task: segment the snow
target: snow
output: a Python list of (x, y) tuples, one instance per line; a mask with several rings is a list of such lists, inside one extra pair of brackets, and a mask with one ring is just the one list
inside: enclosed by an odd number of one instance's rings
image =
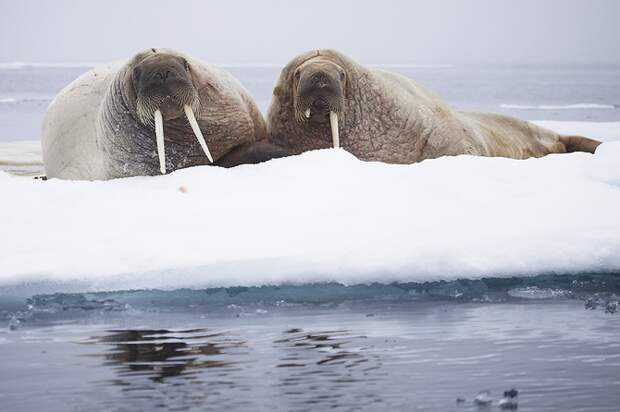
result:
[(543, 122), (559, 131), (606, 139), (594, 155), (583, 153), (552, 155), (539, 159), (519, 160), (465, 156), (440, 158), (412, 165), (393, 165), (359, 161), (343, 150), (322, 150), (260, 164), (227, 169), (204, 166), (155, 177), (139, 177), (101, 182), (41, 181), (0, 172), (2, 236), (0, 240), (0, 288), (32, 282), (80, 283), (87, 290), (232, 286), (335, 281), (347, 284), (541, 274), (620, 271), (620, 141), (620, 123), (577, 123)]

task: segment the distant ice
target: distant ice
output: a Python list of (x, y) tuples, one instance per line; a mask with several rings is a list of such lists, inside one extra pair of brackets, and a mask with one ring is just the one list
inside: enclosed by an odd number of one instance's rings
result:
[(6, 104), (11, 105), (20, 103), (25, 102), (48, 102), (52, 100), (54, 96), (42, 96), (38, 97), (24, 97), (20, 98), (10, 97), (4, 97), (0, 98), (0, 104)]
[(43, 165), (42, 161), (41, 146), (39, 141), (21, 141), (19, 142), (4, 142), (0, 143), (0, 166), (5, 165)]
[(13, 70), (18, 70), (28, 68), (89, 68), (97, 66), (99, 63), (73, 62), (48, 62), (18, 62), (4, 62), (0, 63), (0, 69)]
[(507, 109), (532, 110), (573, 110), (586, 109), (590, 110), (595, 109), (613, 109), (617, 108), (613, 105), (607, 104), (583, 103), (578, 104), (556, 105), (533, 105), (511, 104), (500, 104), (500, 107)]
[[(580, 153), (552, 155), (539, 159), (519, 160), (465, 156), (440, 158), (412, 165), (393, 165), (359, 161), (343, 150), (323, 150), (261, 164), (225, 169), (206, 166), (180, 170), (166, 176), (130, 178), (104, 182), (41, 181), (0, 173), (2, 235), (0, 239), (0, 287), (31, 282), (78, 282), (89, 290), (231, 286), (336, 281), (347, 284), (372, 282), (411, 281), (539, 274), (620, 271), (620, 141), (601, 144), (595, 155)], [(612, 140), (620, 137), (620, 123), (573, 124), (570, 132)]]
[[(92, 68), (103, 63), (83, 62), (18, 62), (0, 62), (0, 69), (11, 69), (16, 70), (28, 68)], [(287, 62), (236, 62), (215, 62), (214, 65), (222, 67), (239, 68), (249, 67), (254, 68), (282, 68)], [(371, 64), (368, 65), (375, 67), (396, 68), (413, 68), (432, 69), (453, 68), (454, 64), (434, 63), (413, 63), (407, 64), (397, 63), (389, 64), (391, 63)]]
[(448, 69), (456, 67), (452, 64), (432, 63), (426, 63), (428, 64), (420, 63), (418, 64), (414, 63), (408, 64), (396, 63), (390, 64), (392, 63), (381, 63), (379, 64), (369, 64), (369, 66), (377, 68), (402, 69)]

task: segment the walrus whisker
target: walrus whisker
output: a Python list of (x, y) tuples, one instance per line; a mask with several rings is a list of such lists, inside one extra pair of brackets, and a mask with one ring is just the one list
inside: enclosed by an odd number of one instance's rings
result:
[(163, 119), (161, 111), (158, 108), (154, 113), (155, 127), (157, 150), (159, 159), (161, 175), (166, 173), (165, 158), (164, 132), (163, 127)]
[(294, 112), (295, 118), (298, 123), (303, 123), (307, 120), (302, 109), (295, 109)]
[(193, 111), (191, 107), (188, 104), (184, 105), (184, 110), (187, 118), (194, 133), (204, 152), (208, 158), (211, 163), (213, 163), (213, 159), (210, 153), (203, 135), (198, 124)]
[(334, 111), (330, 111), (330, 122), (332, 137), (333, 144), (333, 148), (340, 148), (339, 132), (338, 125), (338, 114)]
[(138, 118), (142, 124), (149, 126), (154, 126), (153, 121), (154, 111), (158, 109), (152, 105), (150, 101), (146, 100), (139, 96), (136, 102), (136, 113)]

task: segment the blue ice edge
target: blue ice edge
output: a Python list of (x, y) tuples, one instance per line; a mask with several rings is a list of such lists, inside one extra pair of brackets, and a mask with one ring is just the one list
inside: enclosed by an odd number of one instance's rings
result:
[[(604, 303), (617, 300), (620, 293), (620, 272), (608, 273), (548, 274), (534, 276), (488, 277), (477, 279), (460, 279), (445, 281), (376, 283), (347, 285), (336, 282), (258, 286), (217, 287), (202, 289), (177, 289), (171, 290), (147, 289), (98, 292), (79, 292), (80, 284), (72, 283), (72, 292), (27, 294), (29, 290), (43, 290), (58, 287), (58, 283), (47, 285), (40, 283), (0, 288), (0, 320), (16, 318), (28, 319), (62, 313), (68, 318), (80, 312), (122, 312), (128, 310), (158, 310), (183, 312), (226, 311), (233, 307), (259, 305), (264, 307), (338, 304), (344, 302), (355, 302), (362, 303), (433, 301), (484, 302), (495, 303), (527, 299), (597, 299)], [(68, 290), (65, 284), (62, 290)]]

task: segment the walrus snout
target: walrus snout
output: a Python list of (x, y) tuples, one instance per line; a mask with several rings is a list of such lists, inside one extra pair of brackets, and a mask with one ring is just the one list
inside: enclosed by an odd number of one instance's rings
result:
[(201, 130), (196, 119), (196, 113), (200, 113), (200, 102), (198, 93), (192, 82), (189, 65), (186, 59), (179, 56), (162, 54), (153, 54), (145, 59), (133, 68), (132, 78), (136, 92), (136, 111), (139, 122), (147, 126), (154, 127), (161, 174), (166, 174), (164, 130), (164, 122), (179, 118), (185, 114), (192, 131), (209, 161), (213, 164), (213, 160)]
[(345, 99), (345, 75), (343, 70), (338, 66), (330, 62), (308, 62), (295, 71), (293, 88), (296, 92), (294, 96), (295, 116), (298, 122), (303, 123), (307, 121), (317, 124), (323, 124), (329, 122), (331, 131), (332, 143), (333, 148), (339, 148), (340, 144), (339, 137), (338, 119), (344, 109)]
[(161, 112), (164, 120), (169, 121), (181, 117), (184, 113), (183, 109), (184, 103), (177, 101), (172, 95), (167, 95), (156, 104), (156, 105)]
[(157, 82), (151, 82), (144, 86), (139, 88), (137, 92), (136, 103), (136, 112), (140, 121), (146, 125), (152, 125), (153, 113), (159, 109), (162, 113), (164, 119), (168, 121), (181, 117), (184, 112), (184, 106), (188, 105), (196, 112), (200, 112), (200, 103), (198, 92), (190, 82), (184, 81), (159, 81)]
[(329, 74), (322, 71), (300, 76), (297, 87), (296, 106), (299, 113), (305, 114), (300, 120), (304, 121), (309, 118), (314, 122), (323, 123), (328, 120), (330, 112), (340, 113), (344, 105), (344, 96), (341, 85), (338, 78), (334, 78)]
[(164, 120), (168, 121), (182, 116), (184, 112), (184, 106), (189, 105), (195, 111), (199, 111), (200, 103), (197, 91), (193, 84), (188, 61), (182, 57), (175, 55), (163, 53), (155, 53), (146, 57), (132, 68), (132, 80), (136, 96), (136, 111), (140, 122), (149, 126), (153, 126), (153, 118), (155, 110), (160, 110)]

